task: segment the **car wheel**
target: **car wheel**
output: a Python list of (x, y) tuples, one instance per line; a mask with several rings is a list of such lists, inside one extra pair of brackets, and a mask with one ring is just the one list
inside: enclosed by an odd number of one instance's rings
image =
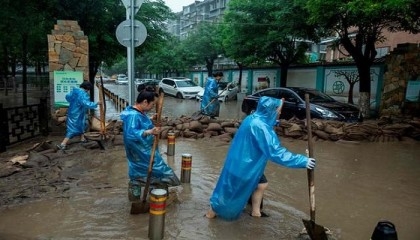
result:
[(177, 98), (183, 99), (183, 97), (181, 93), (179, 91), (176, 95)]
[(229, 98), (228, 96), (225, 96), (224, 102), (226, 102), (230, 99)]
[(164, 90), (161, 88), (159, 88), (159, 92), (160, 94), (163, 93), (165, 94)]

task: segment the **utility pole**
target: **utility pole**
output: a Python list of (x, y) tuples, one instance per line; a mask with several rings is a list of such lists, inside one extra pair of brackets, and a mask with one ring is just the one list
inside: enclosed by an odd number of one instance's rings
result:
[(145, 0), (121, 0), (126, 8), (126, 20), (119, 24), (116, 30), (116, 35), (118, 42), (127, 48), (127, 58), (128, 80), (128, 97), (128, 101), (130, 105), (134, 104), (135, 100), (135, 92), (136, 92), (134, 80), (135, 71), (134, 60), (135, 47), (141, 45), (145, 40), (147, 36), (147, 32), (146, 27), (142, 23), (135, 19), (135, 15), (138, 11), (144, 1)]

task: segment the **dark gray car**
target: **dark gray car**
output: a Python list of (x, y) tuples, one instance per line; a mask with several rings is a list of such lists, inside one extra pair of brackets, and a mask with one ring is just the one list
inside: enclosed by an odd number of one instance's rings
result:
[(306, 117), (305, 92), (309, 94), (309, 99), (311, 107), (311, 118), (342, 121), (352, 122), (355, 121), (359, 121), (359, 109), (353, 105), (337, 101), (331, 97), (315, 89), (296, 87), (290, 87), (284, 88), (278, 87), (280, 88), (268, 88), (257, 92), (244, 98), (242, 105), (242, 112), (249, 114), (255, 111), (259, 98), (263, 96), (267, 96), (280, 99), (284, 97), (285, 101), (282, 110), (281, 119), (289, 119), (295, 116), (300, 119), (305, 119)]

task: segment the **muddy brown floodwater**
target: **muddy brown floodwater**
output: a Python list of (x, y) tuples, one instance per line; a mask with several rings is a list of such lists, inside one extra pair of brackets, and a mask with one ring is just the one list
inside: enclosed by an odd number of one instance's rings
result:
[[(318, 164), (315, 171), (316, 222), (330, 229), (333, 239), (356, 240), (369, 239), (378, 221), (386, 219), (396, 224), (399, 240), (420, 240), (420, 142), (411, 141), (380, 143), (346, 143), (317, 141), (314, 145), (314, 154)], [(130, 205), (127, 195), (127, 167), (124, 148), (121, 144), (103, 150), (79, 148), (76, 142), (66, 154), (55, 160), (62, 169), (61, 175), (70, 180), (69, 189), (64, 194), (50, 195), (21, 203), (0, 206), (0, 240), (51, 239), (148, 239), (148, 230), (149, 218), (147, 214), (129, 215)], [(177, 187), (179, 202), (170, 204), (166, 209), (164, 239), (208, 240), (215, 239), (237, 240), (270, 239), (300, 239), (299, 234), (303, 228), (302, 219), (309, 219), (309, 206), (306, 169), (288, 169), (272, 163), (268, 163), (265, 174), (270, 182), (264, 198), (264, 211), (271, 217), (258, 219), (249, 216), (246, 208), (238, 221), (227, 222), (217, 218), (210, 220), (203, 217), (209, 206), (209, 198), (216, 183), (229, 145), (212, 139), (193, 140), (176, 138), (175, 157), (163, 156), (179, 176), (181, 172), (181, 157), (184, 152), (192, 154), (191, 183)], [(164, 116), (190, 115), (199, 109), (199, 103), (191, 100), (182, 100), (167, 97), (164, 103)], [(222, 103), (221, 114), (224, 118), (242, 118), (239, 102)], [(282, 142), (290, 151), (304, 153), (306, 148), (306, 142), (282, 137)], [(107, 119), (115, 119), (119, 116), (112, 107), (108, 107)], [(162, 153), (166, 151), (166, 140), (161, 140), (159, 148)], [(57, 143), (62, 140), (62, 136), (51, 136), (47, 138)], [(0, 178), (0, 186), (13, 183)]]
[[(420, 148), (418, 142), (404, 142), (349, 144), (317, 141), (314, 147), (314, 153), (317, 160), (317, 167), (315, 172), (316, 200), (316, 222), (332, 230), (334, 239), (369, 239), (377, 222), (383, 219), (393, 222), (397, 228), (399, 239), (410, 240), (420, 239), (420, 181), (418, 175), (420, 171)], [(97, 149), (76, 152), (60, 159), (68, 165), (69, 171), (80, 172), (79, 181), (71, 186), (67, 198), (56, 198), (40, 199), (35, 202), (17, 205), (2, 206), (0, 210), (0, 239), (148, 239), (148, 214), (130, 215), (127, 194), (127, 168), (123, 146), (119, 145), (102, 151)], [(306, 174), (306, 170), (287, 169), (272, 163), (267, 164), (266, 173), (269, 183), (269, 187), (265, 194), (264, 209), (271, 217), (258, 219), (249, 217), (245, 210), (238, 221), (228, 222), (218, 219), (209, 220), (202, 216), (208, 208), (208, 201), (219, 175), (228, 146), (224, 143), (209, 139), (191, 140), (176, 138), (175, 157), (164, 157), (180, 176), (181, 156), (184, 152), (192, 154), (191, 183), (178, 187), (179, 201), (168, 206), (166, 214), (164, 239), (299, 239), (298, 234), (304, 228), (301, 219), (308, 219), (309, 207)], [(282, 139), (283, 144), (292, 151), (304, 153), (306, 142), (298, 140)], [(166, 151), (166, 140), (161, 140), (159, 148), (162, 153)], [(81, 172), (82, 167), (88, 170)]]

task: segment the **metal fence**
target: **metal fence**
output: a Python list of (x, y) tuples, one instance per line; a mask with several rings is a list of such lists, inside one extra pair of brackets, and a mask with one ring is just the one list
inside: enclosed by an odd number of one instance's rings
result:
[(48, 112), (47, 99), (41, 98), (39, 104), (28, 105), (15, 107), (3, 108), (3, 104), (0, 102), (0, 152), (5, 152), (7, 146), (32, 138), (42, 135), (48, 135)]

